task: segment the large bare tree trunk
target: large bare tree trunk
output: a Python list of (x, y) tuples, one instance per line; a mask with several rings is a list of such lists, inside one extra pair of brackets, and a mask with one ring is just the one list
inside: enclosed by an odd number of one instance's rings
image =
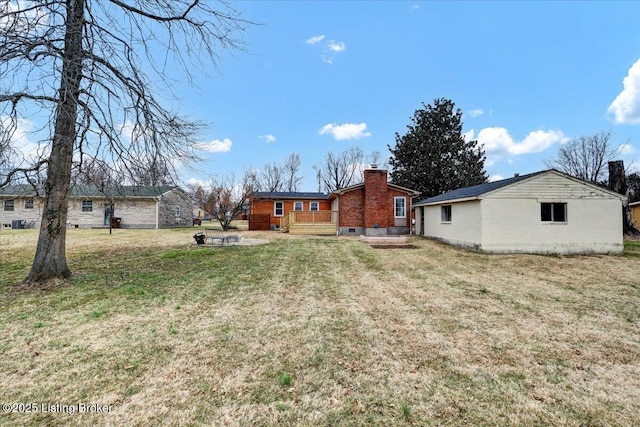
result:
[(65, 54), (63, 59), (59, 93), (59, 103), (56, 110), (55, 121), (55, 132), (53, 137), (45, 187), (45, 196), (40, 233), (35, 258), (30, 273), (22, 283), (29, 284), (57, 278), (66, 279), (72, 275), (67, 263), (65, 248), (69, 193), (74, 147), (76, 136), (76, 122), (82, 73), (83, 47), (84, 0), (67, 0), (66, 6), (67, 14), (67, 21), (65, 39)]

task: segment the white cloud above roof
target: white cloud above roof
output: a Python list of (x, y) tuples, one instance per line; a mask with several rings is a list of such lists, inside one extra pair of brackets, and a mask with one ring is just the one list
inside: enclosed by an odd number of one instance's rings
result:
[(629, 68), (628, 74), (623, 80), (623, 90), (615, 99), (608, 108), (607, 112), (612, 115), (616, 123), (627, 124), (640, 124), (640, 59)]
[(567, 138), (562, 131), (556, 130), (545, 131), (541, 130), (531, 132), (521, 141), (515, 141), (506, 128), (500, 127), (485, 128), (480, 130), (476, 138), (478, 142), (484, 149), (487, 156), (487, 164), (490, 165), (496, 162), (500, 158), (509, 155), (518, 155), (542, 152), (555, 144), (567, 141)]
[(473, 118), (474, 118), (483, 114), (484, 114), (484, 111), (481, 109), (474, 109), (469, 111), (468, 110), (468, 114)]
[(328, 134), (333, 136), (337, 140), (345, 140), (358, 139), (371, 136), (372, 133), (366, 132), (367, 126), (365, 122), (359, 124), (347, 123), (339, 125), (335, 123), (331, 123), (324, 126), (320, 129), (319, 134), (322, 135)]
[(213, 153), (220, 152), (230, 152), (232, 145), (232, 141), (228, 138), (221, 140), (215, 140), (208, 142), (199, 142), (194, 144), (194, 148), (205, 151)]

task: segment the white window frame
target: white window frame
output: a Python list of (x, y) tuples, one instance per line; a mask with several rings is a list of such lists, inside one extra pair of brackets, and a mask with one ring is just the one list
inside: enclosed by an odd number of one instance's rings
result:
[(442, 205), (441, 208), (441, 222), (443, 223), (447, 223), (447, 224), (452, 222), (452, 205)]
[(309, 202), (309, 210), (312, 211), (319, 211), (319, 202), (317, 201), (311, 201), (313, 202)]
[(10, 212), (16, 211), (15, 210), (15, 199), (8, 199), (3, 201), (3, 211)]
[[(284, 215), (284, 201), (274, 201), (274, 217), (283, 217)], [(278, 211), (279, 210), (282, 212), (279, 214), (277, 213)], [(278, 205), (280, 205), (280, 210), (279, 208), (278, 210)]]
[(81, 212), (84, 213), (92, 213), (93, 211), (93, 200), (82, 200), (81, 203)]
[[(293, 204), (293, 211), (299, 212), (297, 211), (303, 211), (304, 209), (304, 202), (302, 201), (294, 201)], [(297, 209), (297, 206), (301, 207), (299, 208), (301, 209)]]
[[(406, 197), (402, 196), (395, 196), (394, 199), (394, 214), (395, 218), (406, 218), (407, 205), (406, 201)], [(402, 214), (398, 216), (398, 201), (401, 200), (402, 204), (401, 208), (402, 210)]]
[(179, 205), (175, 205), (174, 208), (174, 213), (176, 218), (181, 216), (181, 206)]
[[(24, 209), (27, 210), (33, 210), (34, 208), (34, 199), (32, 198), (26, 198), (24, 202)], [(28, 202), (30, 202), (30, 206), (28, 206)]]

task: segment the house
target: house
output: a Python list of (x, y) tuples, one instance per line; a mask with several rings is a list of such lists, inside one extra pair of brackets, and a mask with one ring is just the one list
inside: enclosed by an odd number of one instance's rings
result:
[(360, 235), (375, 236), (405, 234), (409, 234), (411, 230), (412, 197), (418, 196), (419, 192), (389, 183), (386, 170), (373, 166), (364, 171), (364, 182), (332, 192), (329, 196), (332, 211), (337, 212), (338, 222), (338, 234), (343, 235)]
[[(72, 228), (97, 228), (109, 226), (127, 228), (172, 228), (192, 225), (193, 203), (188, 195), (178, 187), (172, 186), (117, 186), (100, 189), (91, 185), (73, 185), (70, 190), (68, 218), (68, 226)], [(0, 188), (0, 228), (39, 228), (42, 216), (43, 200), (34, 187), (29, 185), (16, 185)]]
[(323, 193), (291, 193), (257, 192), (252, 195), (250, 206), (249, 229), (279, 229), (293, 234), (354, 235), (371, 235), (408, 234), (411, 229), (411, 198), (419, 193), (387, 182), (387, 171), (373, 166), (364, 171), (364, 179), (362, 183), (337, 190), (328, 195)]
[[(335, 226), (332, 225), (330, 216), (331, 204), (326, 193), (302, 192), (254, 192), (251, 196), (249, 206), (249, 230), (280, 230), (286, 227), (283, 222), (286, 218), (287, 224), (291, 216), (299, 215), (302, 219), (309, 221), (313, 224), (321, 222), (325, 224), (325, 230), (315, 230), (322, 231), (326, 234), (335, 234)], [(329, 211), (329, 218), (320, 218), (320, 215), (325, 216)], [(315, 214), (318, 212), (324, 212), (324, 214)], [(307, 218), (302, 218), (304, 214)]]
[(636, 228), (640, 228), (640, 201), (637, 202), (631, 203), (630, 202), (629, 206), (631, 214), (631, 219), (634, 224)]
[(625, 197), (598, 186), (575, 178), (555, 170), (548, 170), (460, 189), (414, 203), (417, 234), (435, 238), (451, 244), (483, 252), (496, 253), (589, 254), (620, 254), (623, 250), (623, 230), (621, 210)]

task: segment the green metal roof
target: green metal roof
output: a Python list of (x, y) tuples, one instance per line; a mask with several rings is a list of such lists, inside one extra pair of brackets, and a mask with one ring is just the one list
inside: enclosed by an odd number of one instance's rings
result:
[[(112, 186), (100, 187), (93, 185), (72, 185), (70, 188), (70, 197), (77, 197), (116, 198), (151, 198), (156, 197), (175, 189), (180, 189), (176, 186)], [(20, 184), (0, 188), (0, 196), (20, 197), (21, 196), (36, 196), (45, 194), (42, 187), (37, 187), (27, 184)]]

